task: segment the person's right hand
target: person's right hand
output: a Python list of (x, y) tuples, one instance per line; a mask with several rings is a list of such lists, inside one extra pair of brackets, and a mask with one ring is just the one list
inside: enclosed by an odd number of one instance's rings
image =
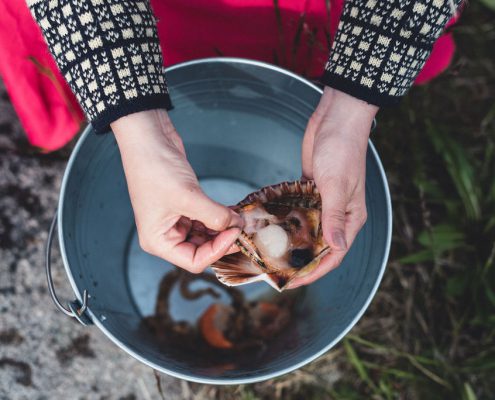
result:
[[(242, 221), (238, 215), (228, 208), (215, 202), (205, 195), (199, 186), (196, 176), (187, 160), (183, 144), (165, 110), (151, 110), (131, 114), (114, 121), (111, 126), (119, 146), (136, 223), (140, 244), (143, 250), (168, 261), (193, 273), (198, 273), (227, 253), (240, 233)], [(217, 233), (209, 231), (204, 235), (195, 235), (193, 229), (203, 225)], [(194, 223), (199, 220), (202, 224)]]

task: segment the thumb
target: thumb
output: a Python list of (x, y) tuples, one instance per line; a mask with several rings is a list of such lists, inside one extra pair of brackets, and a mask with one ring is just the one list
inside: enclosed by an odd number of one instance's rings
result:
[(243, 227), (243, 221), (239, 215), (229, 208), (218, 203), (209, 198), (200, 188), (191, 197), (190, 201), (183, 201), (182, 214), (192, 220), (196, 220), (201, 222), (208, 228), (217, 231), (223, 231), (231, 227)]
[(329, 244), (332, 249), (340, 250), (344, 251), (347, 250), (347, 245), (345, 231), (347, 201), (343, 190), (341, 190), (337, 185), (326, 185), (333, 189), (330, 191), (325, 191), (321, 192), (322, 200), (322, 223), (323, 235), (325, 239)]

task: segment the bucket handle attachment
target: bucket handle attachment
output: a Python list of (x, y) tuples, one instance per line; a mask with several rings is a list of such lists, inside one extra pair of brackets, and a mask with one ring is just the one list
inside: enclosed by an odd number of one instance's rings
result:
[(92, 321), (86, 312), (88, 305), (88, 301), (89, 295), (86, 289), (83, 292), (83, 303), (76, 299), (72, 302), (68, 302), (67, 307), (62, 304), (56, 295), (51, 270), (51, 248), (53, 241), (57, 220), (57, 213), (56, 211), (54, 217), (51, 223), (48, 235), (45, 252), (45, 264), (47, 281), (50, 295), (57, 308), (63, 313), (68, 316), (75, 319), (84, 326), (91, 325)]

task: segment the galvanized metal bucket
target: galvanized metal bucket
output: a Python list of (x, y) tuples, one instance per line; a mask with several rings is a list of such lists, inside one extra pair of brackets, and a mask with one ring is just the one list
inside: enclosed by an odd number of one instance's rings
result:
[[(132, 356), (159, 371), (191, 381), (215, 384), (238, 384), (255, 382), (279, 376), (305, 365), (332, 348), (360, 319), (375, 294), (385, 269), (391, 238), (391, 203), (386, 179), (380, 160), (371, 142), (368, 147), (366, 189), (368, 220), (340, 267), (315, 283), (301, 290), (292, 328), (283, 333), (262, 357), (226, 368), (221, 362), (157, 345), (152, 335), (142, 330), (142, 317), (153, 313), (160, 279), (172, 266), (143, 252), (138, 245), (134, 220), (118, 149), (112, 134), (96, 136), (90, 125), (79, 140), (71, 156), (63, 179), (58, 210), (50, 231), (46, 255), (46, 264), (50, 291), (60, 310), (84, 324), (94, 324), (117, 345)], [(322, 93), (318, 87), (290, 72), (271, 65), (242, 59), (216, 58), (185, 63), (168, 68), (167, 77), (174, 106), (170, 115), (185, 144), (189, 159), (207, 193), (224, 204), (235, 204), (248, 193), (266, 185), (300, 177), (300, 149), (305, 126)], [(50, 277), (50, 246), (56, 226), (64, 265), (77, 300), (64, 306), (57, 300)], [(209, 298), (190, 303), (176, 297), (172, 302), (172, 313), (176, 318), (193, 321), (209, 304)], [(262, 283), (242, 287), (248, 298), (255, 299), (272, 292), (271, 288)]]

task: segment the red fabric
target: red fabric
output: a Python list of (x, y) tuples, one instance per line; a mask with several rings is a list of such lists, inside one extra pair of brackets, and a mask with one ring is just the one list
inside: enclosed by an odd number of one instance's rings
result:
[[(252, 0), (240, 2), (239, 0), (151, 0), (152, 6), (158, 18), (158, 30), (166, 65), (194, 59), (221, 55), (247, 58), (270, 62), (304, 75), (314, 77), (320, 76), (328, 57), (328, 48), (327, 37), (333, 37), (342, 11), (343, 0), (332, 0), (328, 12), (325, 0), (278, 0), (281, 24), (278, 24), (273, 0)], [(325, 32), (327, 26), (330, 31)]]
[(31, 143), (45, 150), (54, 150), (66, 144), (78, 131), (84, 116), (74, 96), (65, 82), (48, 50), (38, 26), (33, 20), (24, 0), (0, 0), (0, 73), (10, 97), (12, 103)]
[(446, 26), (446, 31), (435, 43), (431, 53), (425, 64), (415, 80), (415, 84), (423, 84), (428, 82), (446, 69), (450, 64), (455, 52), (455, 44), (452, 33), (448, 31), (448, 28), (455, 24), (459, 16), (457, 15), (449, 20)]
[[(328, 10), (326, 0), (278, 0), (279, 20), (278, 24), (273, 0), (168, 0), (150, 0), (158, 21), (158, 30), (166, 66), (193, 59), (222, 55), (249, 58), (277, 64), (309, 77), (317, 77), (321, 75), (328, 56), (328, 41), (334, 37), (344, 0), (330, 0)], [(31, 144), (46, 150), (54, 150), (64, 145), (79, 131), (83, 116), (81, 109), (57, 68), (42, 37), (40, 30), (32, 18), (24, 0), (0, 0), (0, 73)], [(438, 40), (430, 57), (417, 79), (416, 83), (424, 83), (440, 73), (448, 66), (456, 48), (450, 33)]]

